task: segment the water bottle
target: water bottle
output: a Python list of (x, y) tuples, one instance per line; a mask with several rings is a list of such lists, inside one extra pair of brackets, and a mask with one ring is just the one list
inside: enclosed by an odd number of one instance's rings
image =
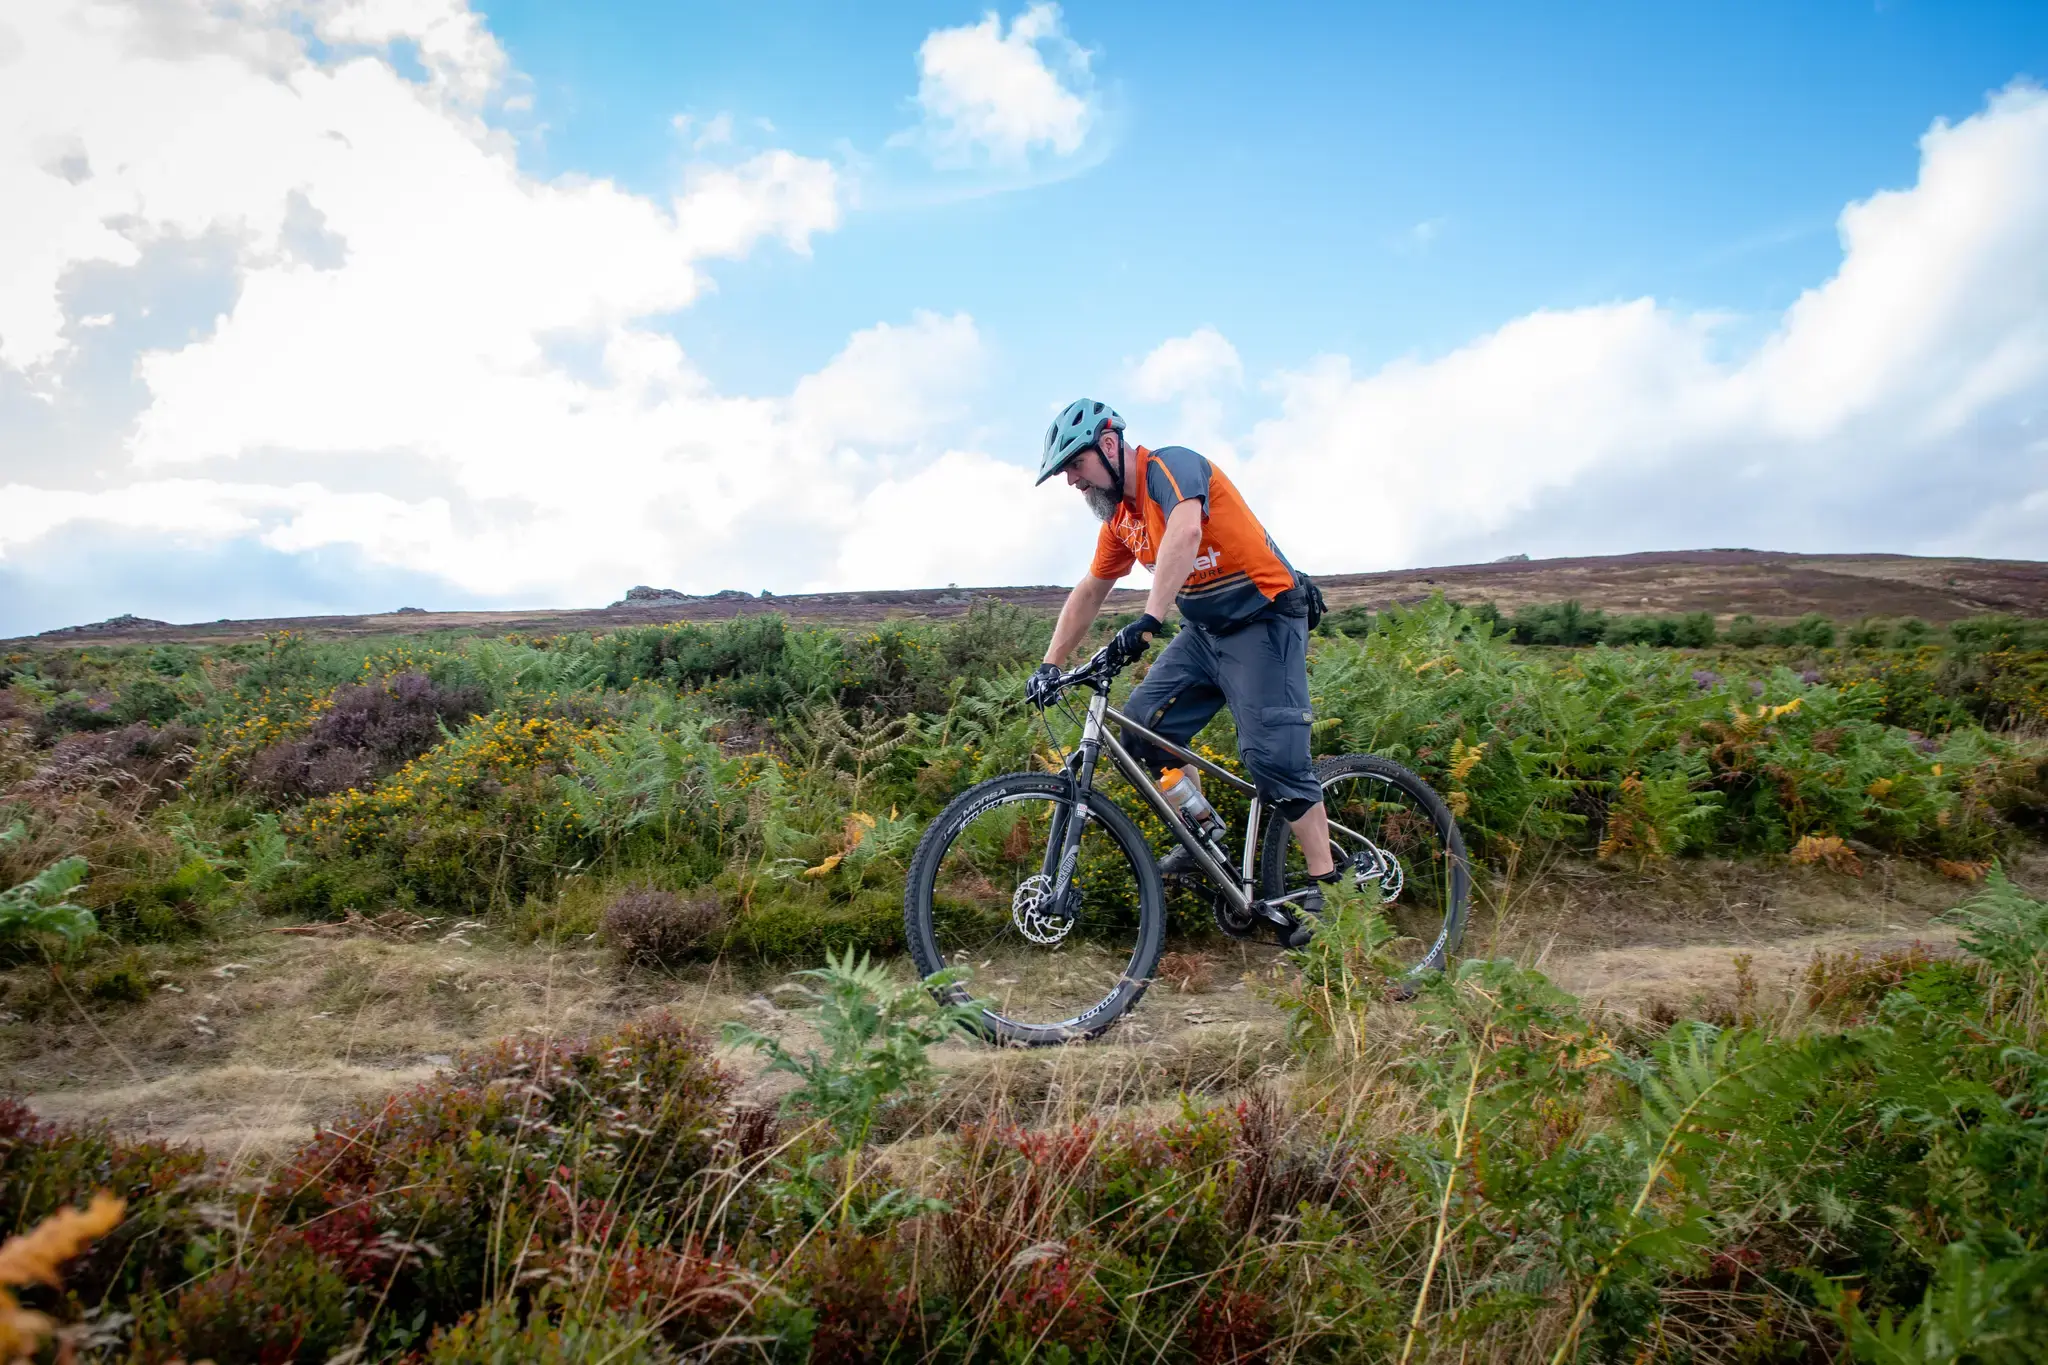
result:
[(1201, 792), (1198, 773), (1191, 767), (1168, 769), (1161, 776), (1160, 789), (1174, 807), (1197, 833), (1213, 841), (1219, 839), (1223, 832), (1223, 821)]

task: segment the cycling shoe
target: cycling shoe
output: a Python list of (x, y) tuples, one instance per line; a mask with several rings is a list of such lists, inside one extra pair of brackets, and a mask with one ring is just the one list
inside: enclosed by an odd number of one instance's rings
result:
[(1202, 873), (1191, 851), (1184, 845), (1177, 845), (1158, 861), (1158, 870), (1161, 878), (1170, 881), (1192, 881), (1200, 879)]
[(1298, 898), (1287, 903), (1285, 911), (1290, 922), (1285, 925), (1274, 925), (1275, 935), (1282, 947), (1298, 949), (1309, 944), (1324, 906), (1322, 887), (1313, 883)]

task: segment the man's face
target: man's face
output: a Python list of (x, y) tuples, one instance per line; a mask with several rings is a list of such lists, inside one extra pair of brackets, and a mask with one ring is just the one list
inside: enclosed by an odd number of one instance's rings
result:
[(1117, 488), (1114, 473), (1099, 447), (1090, 449), (1068, 463), (1062, 471), (1069, 486), (1080, 490), (1091, 511), (1105, 524), (1113, 517), (1121, 501), (1121, 489)]

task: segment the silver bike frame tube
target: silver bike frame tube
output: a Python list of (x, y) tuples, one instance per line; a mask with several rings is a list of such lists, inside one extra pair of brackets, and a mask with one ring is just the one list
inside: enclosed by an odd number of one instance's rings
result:
[[(1052, 877), (1054, 905), (1063, 904), (1077, 866), (1079, 847), (1089, 817), (1085, 799), (1077, 799), (1069, 815), (1060, 848), (1056, 850), (1048, 845), (1044, 872)], [(1093, 777), (1102, 742), (1107, 736), (1102, 724), (1103, 713), (1107, 706), (1107, 695), (1097, 692), (1090, 700), (1082, 737), (1077, 751), (1078, 763), (1073, 770), (1076, 798), (1092, 789)]]
[[(1253, 884), (1255, 855), (1262, 804), (1254, 786), (1194, 752), (1159, 735), (1113, 708), (1105, 708), (1105, 715), (1125, 730), (1134, 733), (1211, 774), (1230, 786), (1251, 796), (1243, 847), (1241, 885), (1248, 888)], [(1130, 754), (1120, 746), (1116, 749), (1127, 772), (1136, 766)]]
[(1255, 793), (1250, 803), (1242, 855), (1243, 873), (1243, 884), (1248, 888), (1252, 886), (1254, 874), (1253, 866), (1262, 809), (1261, 799)]
[(1187, 748), (1161, 736), (1111, 707), (1105, 709), (1105, 714), (1127, 732), (1132, 732), (1217, 778), (1246, 795), (1255, 795), (1256, 788), (1252, 784)]
[(1124, 775), (1152, 806), (1157, 814), (1174, 830), (1219, 891), (1241, 913), (1249, 912), (1251, 900), (1246, 887), (1238, 882), (1223, 865), (1213, 857), (1136, 761), (1115, 737), (1104, 731), (1100, 737), (1104, 748)]

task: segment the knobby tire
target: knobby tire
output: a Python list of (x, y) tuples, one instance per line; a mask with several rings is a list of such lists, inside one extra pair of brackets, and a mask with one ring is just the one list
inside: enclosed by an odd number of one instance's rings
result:
[[(1351, 778), (1377, 779), (1413, 801), (1428, 820), (1443, 848), (1447, 864), (1442, 871), (1446, 902), (1440, 931), (1411, 971), (1411, 975), (1444, 970), (1451, 956), (1456, 953), (1469, 915), (1471, 883), (1469, 856), (1454, 817), (1438, 793), (1416, 774), (1396, 762), (1376, 756), (1355, 754), (1325, 758), (1315, 765), (1315, 776), (1326, 792), (1336, 783)], [(1289, 824), (1276, 810), (1268, 816), (1262, 835), (1260, 857), (1260, 886), (1263, 897), (1279, 896), (1289, 889), (1286, 861), (1294, 842)]]
[[(1152, 849), (1133, 821), (1100, 791), (1090, 791), (1086, 811), (1127, 861), (1139, 904), (1132, 953), (1116, 987), (1092, 1008), (1066, 1020), (1035, 1022), (1011, 1018), (996, 1010), (983, 1010), (979, 1032), (991, 1042), (1029, 1046), (1058, 1045), (1098, 1037), (1136, 1006), (1149, 984), (1162, 950), (1166, 918), (1164, 892)], [(992, 778), (960, 794), (929, 824), (911, 860), (905, 895), (905, 934), (920, 976), (928, 977), (949, 965), (938, 941), (936, 922), (938, 881), (947, 853), (972, 820), (1006, 801), (1037, 797), (1065, 797), (1071, 786), (1064, 775), (1017, 773)], [(963, 1002), (988, 992), (973, 980), (944, 990), (949, 999)], [(1037, 948), (1019, 933), (1015, 941), (1027, 949)]]

